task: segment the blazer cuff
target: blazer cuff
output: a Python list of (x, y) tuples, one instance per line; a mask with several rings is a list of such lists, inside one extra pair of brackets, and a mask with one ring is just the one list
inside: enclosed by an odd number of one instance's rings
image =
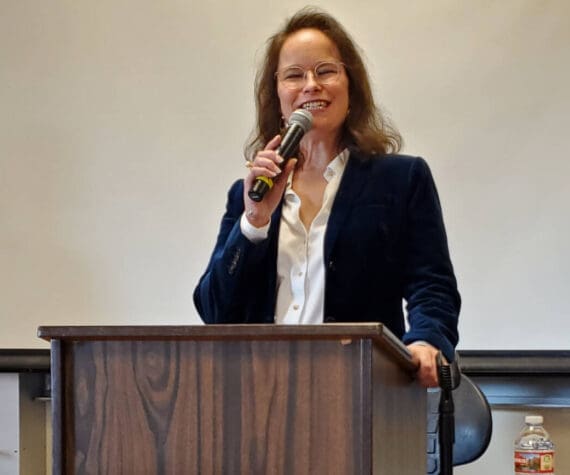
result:
[(453, 346), (447, 339), (442, 336), (430, 335), (425, 334), (425, 332), (418, 332), (415, 334), (411, 332), (403, 336), (402, 340), (405, 345), (416, 343), (426, 343), (440, 350), (448, 362), (452, 362), (455, 357), (455, 351)]

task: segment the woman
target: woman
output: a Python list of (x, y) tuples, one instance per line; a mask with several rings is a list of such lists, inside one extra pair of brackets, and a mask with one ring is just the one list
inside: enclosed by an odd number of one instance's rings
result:
[[(205, 323), (267, 323), (382, 322), (406, 344), (419, 365), (418, 378), (425, 387), (437, 385), (436, 356), (439, 350), (450, 360), (457, 342), (457, 321), (460, 305), (436, 188), (428, 167), (422, 159), (393, 154), (400, 149), (400, 136), (384, 122), (374, 103), (368, 76), (357, 48), (341, 25), (328, 14), (314, 9), (303, 9), (290, 19), (282, 30), (270, 39), (265, 59), (256, 81), (258, 122), (256, 134), (245, 152), (249, 157), (247, 177), (232, 185), (213, 256), (193, 295), (196, 306)], [(277, 153), (283, 127), (294, 110), (302, 108), (313, 114), (313, 125), (300, 142), (298, 158), (285, 162)], [(247, 194), (258, 176), (270, 177), (276, 182), (261, 202), (252, 201)], [(402, 301), (406, 300), (410, 330), (405, 331)]]

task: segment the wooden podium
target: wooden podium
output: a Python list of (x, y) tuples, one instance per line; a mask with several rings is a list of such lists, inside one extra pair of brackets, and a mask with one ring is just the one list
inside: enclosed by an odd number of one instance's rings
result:
[(380, 324), (326, 324), (310, 326), (260, 325), (231, 325), (136, 327), (39, 327), (39, 336), (51, 341), (53, 436), (53, 474), (59, 474), (294, 474), (355, 474), (410, 475), (426, 473), (426, 391), (411, 379), (414, 367), (404, 346)]

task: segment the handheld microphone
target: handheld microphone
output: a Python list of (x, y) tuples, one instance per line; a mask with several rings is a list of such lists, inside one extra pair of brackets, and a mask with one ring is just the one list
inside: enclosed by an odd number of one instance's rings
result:
[[(289, 124), (285, 132), (282, 140), (276, 151), (284, 160), (280, 165), (280, 169), (285, 165), (286, 161), (294, 155), (304, 134), (309, 131), (312, 126), (313, 117), (309, 111), (302, 109), (297, 109), (291, 115), (289, 119)], [(257, 178), (248, 194), (249, 198), (256, 202), (260, 202), (264, 196), (273, 186), (273, 180), (268, 177), (261, 176)]]

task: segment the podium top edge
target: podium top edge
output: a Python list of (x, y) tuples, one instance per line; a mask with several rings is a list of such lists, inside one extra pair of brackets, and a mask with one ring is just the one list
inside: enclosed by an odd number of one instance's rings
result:
[(380, 338), (388, 331), (381, 323), (358, 323), (344, 324), (332, 323), (330, 324), (308, 325), (245, 324), (174, 325), (152, 326), (141, 325), (135, 326), (115, 326), (111, 325), (97, 326), (39, 326), (38, 331), (38, 337), (47, 340), (60, 339), (64, 340), (123, 339), (234, 339), (269, 339), (273, 338), (286, 339), (306, 338), (311, 339), (331, 338), (335, 339), (352, 338)]
[(410, 353), (404, 344), (381, 323), (325, 323), (314, 325), (249, 324), (220, 324), (176, 326), (42, 326), (38, 327), (38, 337), (48, 341), (89, 341), (134, 340), (138, 341), (165, 340), (226, 340), (335, 340), (368, 339), (394, 356), (407, 370), (416, 370)]

